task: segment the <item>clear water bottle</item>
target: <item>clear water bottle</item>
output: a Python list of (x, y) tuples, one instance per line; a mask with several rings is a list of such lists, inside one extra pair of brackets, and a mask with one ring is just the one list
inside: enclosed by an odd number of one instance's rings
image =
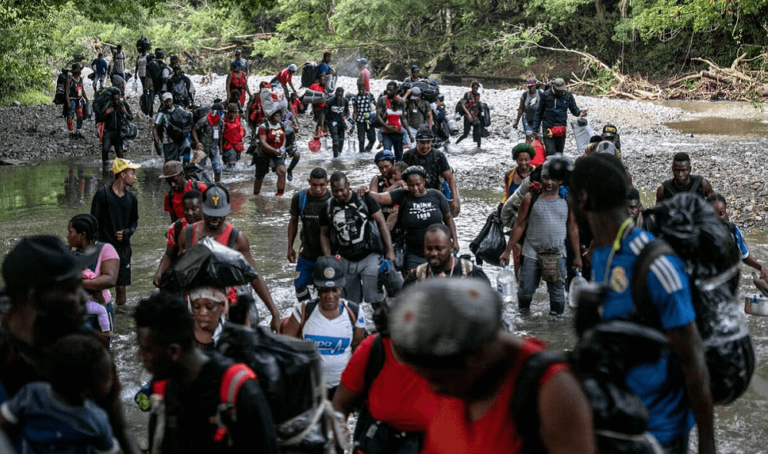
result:
[(512, 303), (515, 298), (515, 286), (516, 288), (514, 273), (510, 270), (509, 265), (505, 265), (503, 270), (497, 275), (496, 283), (498, 292), (502, 295), (503, 300), (505, 304)]
[(133, 93), (137, 93), (138, 89), (138, 82), (136, 77), (132, 85), (132, 89)]
[(327, 150), (328, 146), (327, 145), (327, 138), (328, 137), (324, 136), (321, 138), (321, 142), (323, 150)]
[(568, 303), (570, 307), (574, 309), (578, 307), (578, 295), (579, 289), (587, 284), (587, 280), (582, 276), (581, 271), (577, 269), (576, 272), (576, 276), (572, 280), (568, 292)]

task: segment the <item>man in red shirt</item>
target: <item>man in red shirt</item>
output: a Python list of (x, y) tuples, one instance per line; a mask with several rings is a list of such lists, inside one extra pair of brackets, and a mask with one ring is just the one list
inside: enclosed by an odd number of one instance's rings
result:
[(275, 78), (282, 86), (284, 91), (287, 97), (287, 88), (289, 85), (295, 94), (297, 94), (297, 90), (295, 88), (292, 83), (292, 78), (298, 68), (296, 64), (290, 64), (288, 67), (279, 72)]
[[(316, 124), (316, 129), (323, 127), (323, 114), (326, 106), (325, 102), (317, 104), (313, 104), (312, 107), (313, 117)], [(308, 90), (317, 91), (315, 92), (324, 93), (325, 91), (325, 74), (320, 74), (316, 82), (308, 87)]]
[(188, 191), (194, 189), (202, 193), (208, 188), (204, 183), (189, 179), (184, 175), (182, 163), (178, 161), (167, 161), (163, 167), (163, 172), (158, 178), (165, 179), (170, 187), (169, 192), (165, 195), (164, 204), (164, 210), (170, 214), (171, 222), (184, 218), (183, 195)]
[(182, 202), (184, 216), (172, 223), (168, 230), (166, 250), (157, 269), (153, 283), (156, 287), (160, 286), (162, 274), (167, 270), (178, 256), (178, 236), (188, 224), (192, 224), (198, 221), (202, 220), (202, 212), (201, 208), (202, 194), (195, 189), (191, 189), (184, 194)]
[[(399, 297), (389, 316), (389, 326), (394, 353), (428, 381), (438, 396), (427, 429), (423, 454), (506, 453), (522, 453), (524, 443), (535, 442), (524, 438), (526, 433), (518, 433), (512, 409), (512, 399), (516, 381), (528, 358), (545, 348), (541, 342), (532, 338), (520, 338), (504, 331), (501, 319), (502, 303), (501, 295), (484, 282), (470, 279), (438, 279), (413, 286)], [(538, 389), (538, 410), (540, 441), (547, 453), (591, 454), (595, 451), (591, 411), (578, 381), (564, 363), (552, 363), (540, 378)]]

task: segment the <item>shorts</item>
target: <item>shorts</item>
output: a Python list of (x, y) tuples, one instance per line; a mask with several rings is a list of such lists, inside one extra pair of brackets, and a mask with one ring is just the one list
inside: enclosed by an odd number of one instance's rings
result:
[(277, 168), (281, 166), (285, 166), (285, 162), (284, 158), (272, 157), (273, 158), (264, 157), (260, 157), (258, 156), (254, 158), (255, 172), (255, 177), (258, 181), (262, 179), (271, 171), (275, 172)]
[(131, 263), (132, 251), (130, 245), (126, 246), (115, 246), (116, 251), (120, 260), (117, 279), (116, 286), (128, 286), (132, 284), (131, 273)]
[(317, 262), (301, 257), (299, 257), (296, 264), (296, 272), (293, 284), (296, 287), (305, 287), (313, 285), (313, 273)]

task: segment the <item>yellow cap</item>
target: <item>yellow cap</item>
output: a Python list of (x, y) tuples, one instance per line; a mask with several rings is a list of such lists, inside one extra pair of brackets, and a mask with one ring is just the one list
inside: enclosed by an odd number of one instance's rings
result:
[(112, 170), (113, 174), (117, 175), (123, 171), (129, 169), (137, 169), (141, 167), (140, 165), (134, 164), (130, 161), (122, 158), (116, 158), (113, 163)]

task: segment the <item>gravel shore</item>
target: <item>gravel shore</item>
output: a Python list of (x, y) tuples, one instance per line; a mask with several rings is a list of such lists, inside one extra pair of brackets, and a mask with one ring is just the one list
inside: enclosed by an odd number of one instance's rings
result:
[[(671, 161), (673, 152), (686, 151), (692, 156), (694, 172), (708, 178), (716, 191), (724, 194), (728, 200), (731, 219), (747, 229), (764, 229), (768, 220), (767, 185), (768, 172), (763, 163), (768, 137), (757, 137), (684, 134), (663, 124), (672, 122), (710, 118), (734, 119), (768, 123), (768, 115), (758, 108), (741, 103), (680, 103), (682, 108), (645, 102), (576, 96), (577, 103), (581, 109), (587, 108), (592, 129), (598, 133), (606, 122), (617, 125), (621, 135), (623, 160), (648, 204), (653, 202), (653, 194), (661, 181), (671, 177)], [(69, 138), (59, 105), (9, 107), (1, 109), (0, 159), (27, 163), (87, 156), (93, 157), (95, 164), (100, 158), (100, 148), (93, 123), (87, 119), (84, 126), (85, 140), (73, 140)], [(512, 130), (522, 90), (506, 90), (484, 89), (482, 99), (493, 107), (490, 137), (484, 140), (482, 150), (476, 150), (471, 140), (448, 146), (447, 153), (462, 189), (501, 189), (503, 172), (513, 165), (510, 149), (523, 135)], [(151, 120), (140, 112), (137, 93), (133, 93), (129, 82), (127, 95), (139, 132), (139, 138), (130, 144), (127, 157), (146, 156), (151, 150)], [(217, 97), (223, 97), (225, 76), (212, 77), (190, 76), (196, 86), (196, 100), (198, 105), (209, 104)], [(468, 88), (442, 84), (441, 92), (446, 94), (450, 111)], [(301, 116), (300, 149), (306, 149), (311, 131), (310, 116)], [(356, 92), (355, 79), (343, 77), (337, 83), (348, 92)], [(566, 156), (577, 158), (574, 140), (569, 127), (569, 136), (566, 143)], [(372, 80), (372, 92), (376, 95), (384, 91), (387, 80)], [(248, 83), (254, 92), (260, 82), (271, 78), (251, 77)], [(300, 83), (296, 76), (295, 85)]]

